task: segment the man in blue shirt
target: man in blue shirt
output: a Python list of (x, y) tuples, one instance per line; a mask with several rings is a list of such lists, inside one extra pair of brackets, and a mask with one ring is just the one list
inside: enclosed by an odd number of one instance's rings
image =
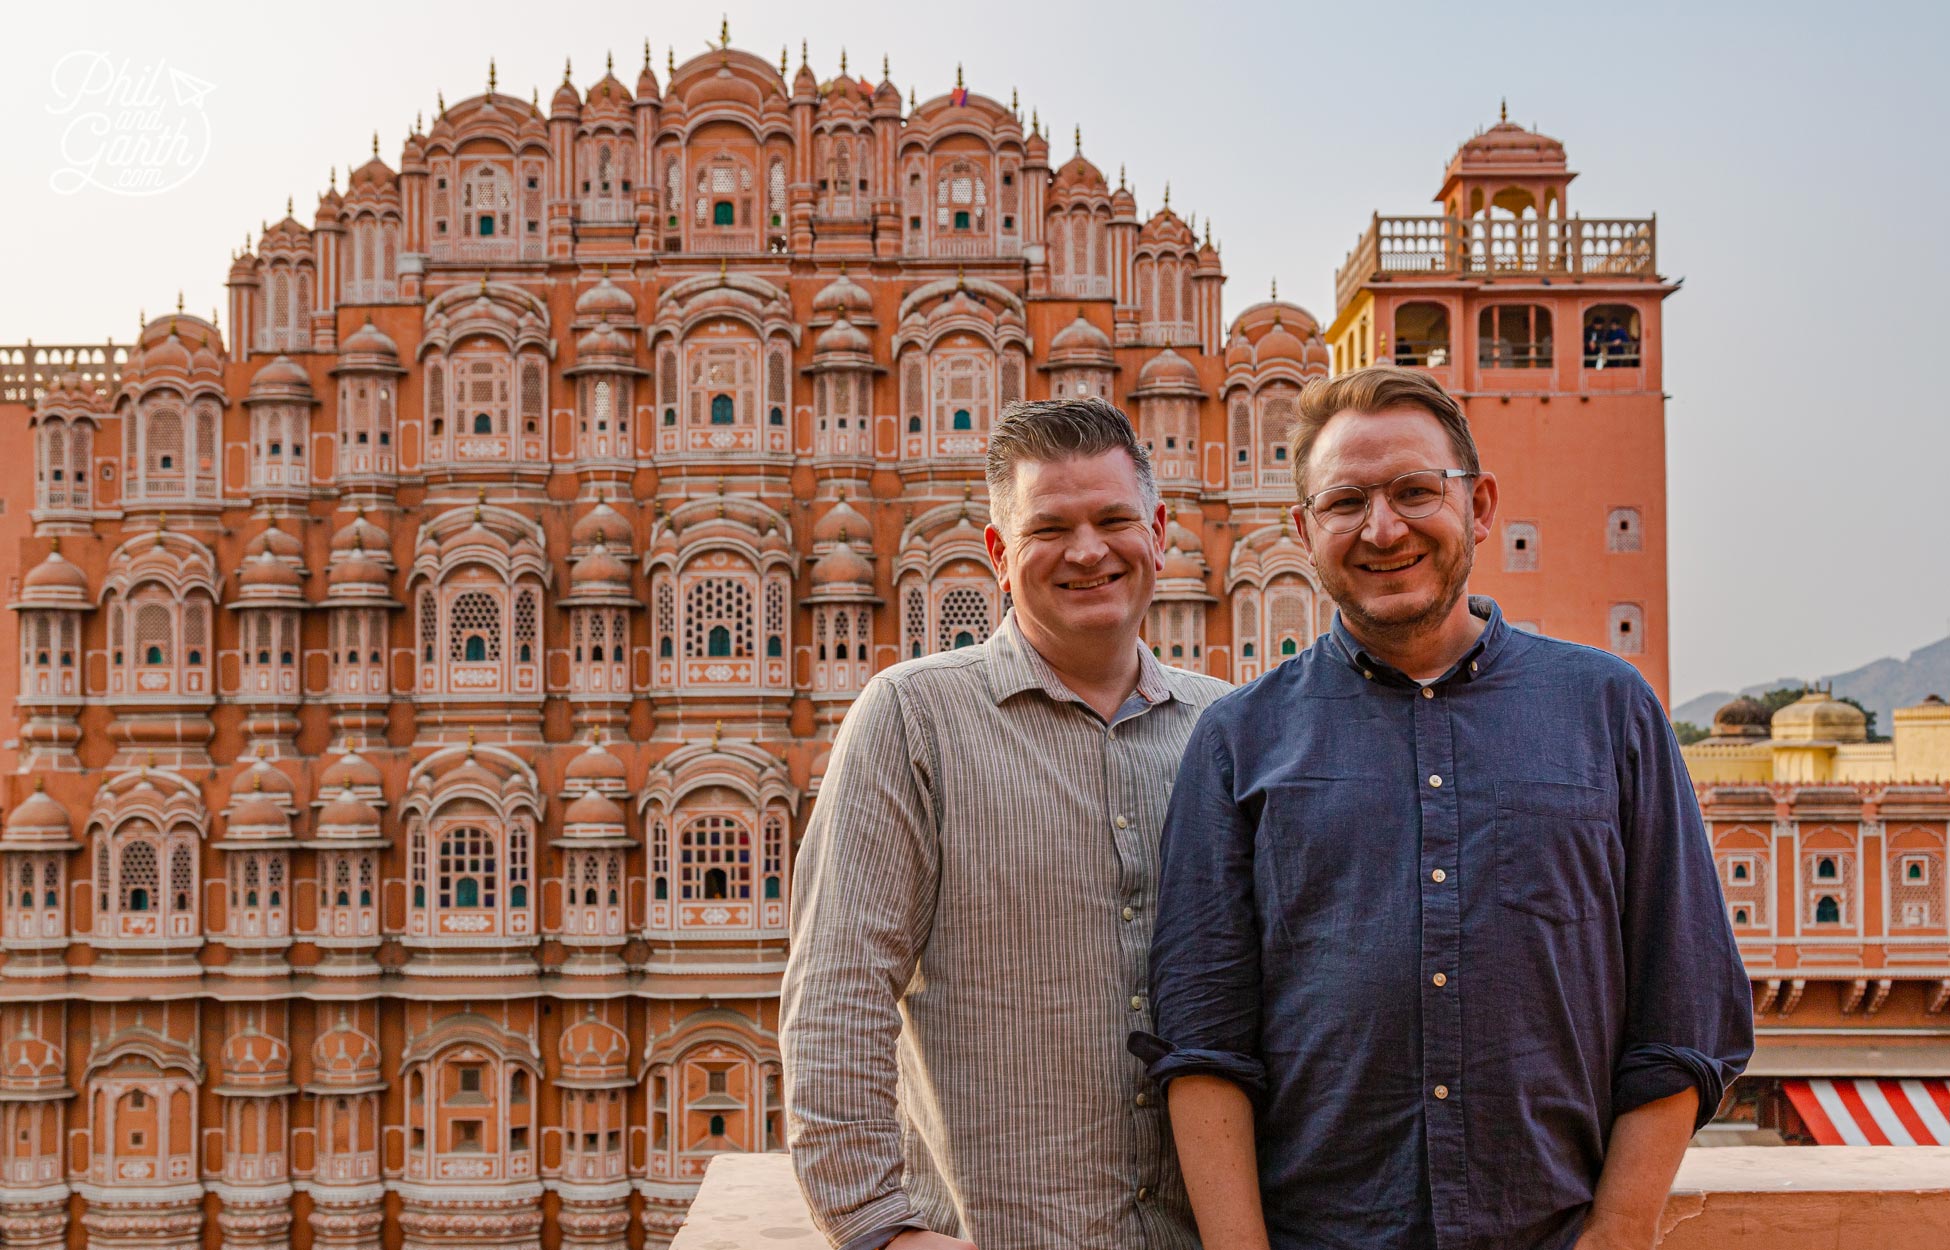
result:
[(1601, 651), (1511, 630), (1492, 601), (1464, 595), (1475, 547), (1490, 535), (1498, 498), (1458, 404), (1424, 373), (1380, 365), (1309, 386), (1290, 449), (1301, 499), (1292, 516), (1339, 617), (1308, 650), (1208, 708), (1188, 745), (1163, 832), (1162, 883), (1150, 970), (1156, 1032), (1131, 1041), (1162, 1083), (1203, 1244), (1216, 1250), (1536, 1247), (1649, 1250), (1682, 1151), (1752, 1053), (1751, 993), (1734, 944), (1694, 794), (1658, 699), (1631, 666)]

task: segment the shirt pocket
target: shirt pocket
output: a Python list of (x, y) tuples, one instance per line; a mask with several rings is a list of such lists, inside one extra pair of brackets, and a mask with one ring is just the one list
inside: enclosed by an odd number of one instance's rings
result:
[(1536, 781), (1497, 781), (1494, 830), (1497, 896), (1502, 905), (1557, 925), (1580, 922), (1598, 911), (1610, 889), (1609, 846), (1617, 805), (1608, 791), (1578, 784)]

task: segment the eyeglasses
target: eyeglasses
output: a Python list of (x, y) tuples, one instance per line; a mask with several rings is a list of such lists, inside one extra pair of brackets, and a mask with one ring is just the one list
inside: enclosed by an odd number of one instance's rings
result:
[(1447, 480), (1478, 476), (1475, 471), (1454, 468), (1411, 471), (1386, 482), (1363, 486), (1341, 485), (1328, 488), (1302, 499), (1302, 508), (1311, 513), (1322, 529), (1334, 533), (1352, 532), (1365, 524), (1371, 510), (1374, 493), (1378, 491), (1386, 495), (1389, 507), (1397, 516), (1407, 519), (1417, 519), (1431, 515), (1441, 507), (1445, 499)]

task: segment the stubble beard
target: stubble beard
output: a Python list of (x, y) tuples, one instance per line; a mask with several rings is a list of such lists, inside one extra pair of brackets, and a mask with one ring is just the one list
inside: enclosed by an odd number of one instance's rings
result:
[(1453, 556), (1441, 551), (1430, 553), (1443, 580), (1439, 592), (1427, 606), (1406, 615), (1383, 615), (1372, 613), (1353, 595), (1347, 582), (1341, 577), (1337, 566), (1321, 565), (1315, 568), (1323, 589), (1336, 605), (1350, 631), (1363, 640), (1379, 647), (1397, 649), (1440, 627), (1466, 592), (1468, 578), (1473, 569), (1474, 549), (1471, 543), (1461, 542)]

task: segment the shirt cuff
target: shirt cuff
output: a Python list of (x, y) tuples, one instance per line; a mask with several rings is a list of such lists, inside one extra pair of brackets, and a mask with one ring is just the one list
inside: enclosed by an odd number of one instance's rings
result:
[(1147, 1064), (1147, 1075), (1162, 1088), (1171, 1080), (1185, 1075), (1209, 1075), (1230, 1081), (1256, 1097), (1265, 1091), (1265, 1069), (1263, 1064), (1250, 1056), (1231, 1051), (1179, 1048), (1157, 1035), (1141, 1031), (1132, 1031), (1127, 1038), (1127, 1051)]
[(906, 1231), (917, 1230), (925, 1231), (925, 1226), (917, 1223), (905, 1223), (897, 1225), (885, 1226), (859, 1235), (845, 1243), (839, 1250), (881, 1250), (894, 1239)]
[(1745, 1060), (1725, 1061), (1691, 1048), (1660, 1043), (1639, 1043), (1627, 1047), (1616, 1066), (1613, 1082), (1613, 1112), (1615, 1117), (1692, 1087), (1698, 1093), (1695, 1132), (1713, 1119), (1728, 1085), (1744, 1070)]

